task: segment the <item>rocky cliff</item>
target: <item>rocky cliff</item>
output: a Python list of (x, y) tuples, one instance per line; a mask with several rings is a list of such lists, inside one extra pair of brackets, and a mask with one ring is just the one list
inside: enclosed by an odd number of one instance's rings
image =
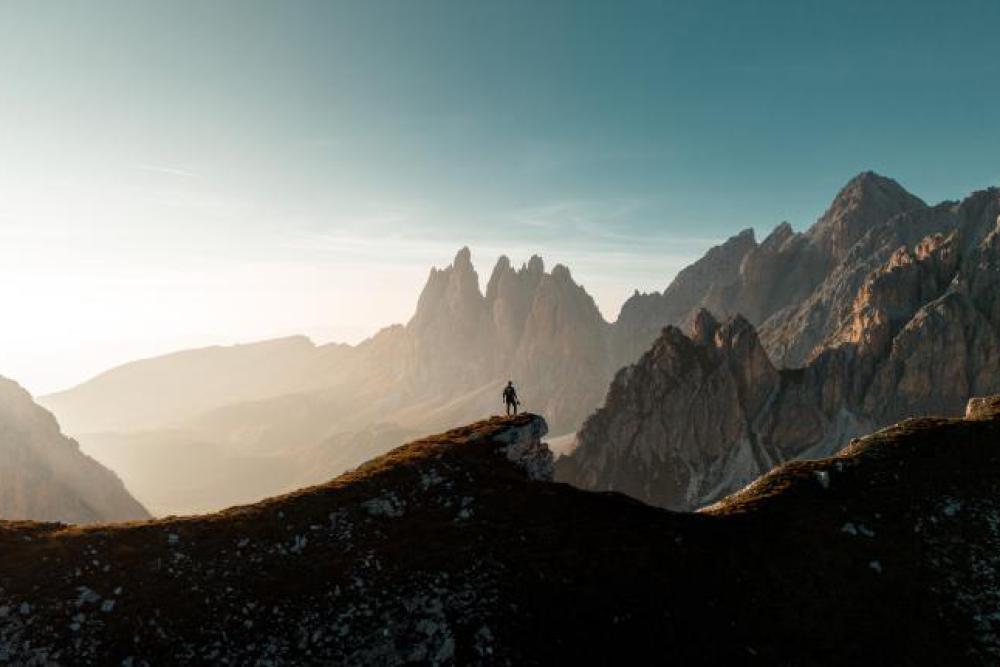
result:
[[(647, 295), (637, 294), (624, 305), (617, 324), (619, 365), (631, 363), (652, 343), (664, 326), (671, 325), (687, 328), (697, 309), (705, 308), (721, 319), (740, 314), (754, 325), (760, 325), (774, 316), (776, 328), (787, 315), (781, 311), (797, 308), (843, 263), (857, 243), (872, 230), (904, 214), (920, 215), (928, 207), (893, 180), (871, 172), (864, 172), (854, 177), (842, 188), (823, 215), (805, 233), (796, 233), (788, 222), (780, 223), (760, 244), (756, 243), (752, 230), (746, 230), (717, 247), (679, 274), (663, 293)], [(779, 348), (788, 336), (775, 336), (774, 347)], [(940, 228), (929, 224), (924, 235)], [(858, 284), (852, 284), (848, 289), (852, 295)]]
[(11, 519), (55, 520), (82, 523), (143, 519), (149, 516), (141, 505), (132, 498), (114, 474), (89, 457), (81, 453), (76, 442), (63, 436), (53, 416), (35, 403), (27, 392), (14, 382), (0, 377), (0, 517)]
[[(544, 421), (532, 416), (478, 423), (411, 443), (321, 486), (213, 515), (88, 528), (52, 524), (0, 522), (0, 661), (16, 664), (464, 664), (649, 663), (668, 655), (682, 664), (993, 664), (1000, 656), (996, 610), (1000, 600), (1000, 505), (995, 487), (1000, 468), (1000, 416), (995, 399), (971, 405), (968, 419), (918, 419), (863, 437), (832, 459), (787, 464), (703, 512), (688, 515), (653, 508), (616, 493), (592, 493), (547, 481), (552, 461), (543, 443)], [(737, 326), (718, 335), (737, 357), (754, 349)]]
[[(921, 414), (959, 415), (970, 395), (1000, 392), (1000, 323), (997, 300), (1000, 259), (1000, 190), (978, 192), (963, 202), (898, 215), (866, 232), (804, 304), (788, 312), (783, 326), (773, 324), (782, 314), (775, 314), (764, 327), (771, 343), (788, 358), (810, 348), (803, 368), (780, 370), (773, 366), (751, 325), (739, 315), (721, 328), (704, 312), (697, 318), (690, 338), (669, 327), (647, 355), (617, 375), (605, 404), (580, 430), (577, 450), (560, 464), (560, 477), (586, 488), (621, 490), (653, 503), (680, 509), (697, 507), (744, 484), (776, 463), (792, 458), (825, 455), (839, 448), (860, 431)], [(931, 231), (911, 245), (905, 242)]]
[(577, 435), (578, 447), (569, 455), (558, 459), (557, 478), (587, 489), (621, 491), (646, 502), (676, 510), (694, 509), (737, 489), (781, 463), (801, 456), (829, 456), (850, 438), (870, 430), (870, 421), (830, 392), (844, 389), (825, 382), (830, 369), (817, 367), (798, 371), (780, 371), (772, 365), (753, 327), (739, 315), (721, 325), (704, 309), (695, 316), (690, 337), (670, 326), (638, 362), (621, 370), (612, 382), (605, 404), (587, 420)]

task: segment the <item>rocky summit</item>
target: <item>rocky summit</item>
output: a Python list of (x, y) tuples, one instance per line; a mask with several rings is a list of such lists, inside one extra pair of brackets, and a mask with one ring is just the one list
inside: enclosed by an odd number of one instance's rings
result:
[[(710, 312), (701, 309), (690, 317), (689, 336), (670, 326), (639, 361), (616, 374), (603, 407), (587, 420), (577, 435), (578, 448), (559, 462), (559, 478), (590, 489), (623, 491), (645, 501), (674, 509), (694, 509), (734, 490), (782, 461), (830, 455), (860, 433), (918, 415), (961, 415), (970, 396), (1000, 393), (1000, 189), (978, 191), (962, 202), (919, 208), (897, 188), (866, 174), (844, 189), (829, 213), (802, 239), (828, 239), (818, 247), (838, 248), (837, 237), (856, 240), (804, 301), (775, 312), (758, 328), (738, 313), (718, 324)], [(870, 199), (872, 211), (896, 210), (886, 200), (909, 202), (889, 218), (875, 216), (866, 232), (857, 225), (859, 202)]]
[[(0, 662), (31, 665), (103, 664), (547, 664), (676, 660), (683, 664), (994, 664), (1000, 657), (1000, 579), (1000, 494), (1000, 411), (995, 400), (970, 406), (970, 419), (914, 419), (859, 439), (833, 458), (782, 465), (747, 488), (696, 514), (657, 509), (616, 493), (593, 493), (550, 481), (552, 464), (541, 417), (495, 418), (404, 445), (324, 485), (212, 515), (90, 527), (24, 522), (0, 522)], [(741, 346), (739, 325), (715, 336)]]

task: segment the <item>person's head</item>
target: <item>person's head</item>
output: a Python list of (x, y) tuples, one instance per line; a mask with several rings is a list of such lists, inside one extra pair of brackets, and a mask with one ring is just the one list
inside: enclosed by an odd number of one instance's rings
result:
[(508, 382), (508, 386), (512, 386), (512, 380), (509, 380)]

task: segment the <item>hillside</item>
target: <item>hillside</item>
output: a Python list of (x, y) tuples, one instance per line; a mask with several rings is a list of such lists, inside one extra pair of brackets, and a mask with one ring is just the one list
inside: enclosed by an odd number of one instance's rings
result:
[(54, 417), (35, 403), (27, 392), (11, 380), (0, 378), (0, 517), (10, 519), (56, 520), (77, 523), (86, 523), (149, 518), (148, 513), (128, 492), (115, 474), (91, 458), (81, 453), (76, 442), (63, 435)]
[(211, 515), (86, 528), (25, 522), (0, 524), (5, 565), (0, 574), (0, 660), (18, 663), (175, 664), (405, 664), (536, 664), (674, 660), (686, 664), (854, 664), (873, 661), (897, 664), (992, 664), (1000, 657), (997, 622), (1000, 515), (996, 481), (1000, 472), (1000, 398), (971, 405), (968, 419), (917, 418), (857, 440), (834, 458), (783, 465), (739, 493), (698, 514), (659, 510), (614, 493), (594, 493), (548, 482), (552, 459), (542, 443), (545, 421), (532, 415), (481, 422), (406, 445), (324, 485)]

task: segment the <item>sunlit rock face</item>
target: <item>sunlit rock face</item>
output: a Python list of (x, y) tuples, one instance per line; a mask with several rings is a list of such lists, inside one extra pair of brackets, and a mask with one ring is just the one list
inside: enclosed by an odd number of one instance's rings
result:
[(609, 328), (590, 295), (574, 281), (568, 269), (558, 264), (548, 273), (537, 255), (519, 269), (514, 269), (506, 257), (500, 257), (482, 295), (466, 249), (462, 249), (451, 266), (441, 271), (433, 270), (406, 331), (410, 354), (408, 381), (443, 404), (463, 399), (468, 392), (484, 387), (487, 392), (478, 414), (487, 414), (499, 404), (499, 391), (508, 379), (515, 379), (527, 408), (545, 413), (556, 432), (572, 431), (602, 399), (612, 370), (608, 349)]
[[(916, 214), (927, 209), (926, 205), (894, 181), (871, 172), (864, 172), (850, 180), (836, 196), (824, 214), (805, 232), (797, 234), (787, 222), (781, 223), (758, 245), (750, 228), (707, 252), (702, 258), (679, 273), (663, 293), (637, 294), (627, 301), (616, 324), (615, 339), (616, 360), (620, 366), (634, 362), (658, 336), (663, 326), (674, 325), (687, 330), (696, 311), (703, 307), (722, 320), (738, 313), (757, 327), (774, 320), (770, 328), (780, 328), (848, 258), (857, 244), (871, 231), (905, 214)], [(820, 340), (794, 341), (788, 332), (772, 336), (764, 335), (765, 346), (780, 365), (797, 365), (805, 359), (799, 349), (805, 345), (811, 350)], [(828, 306), (824, 303), (797, 328), (805, 329), (824, 319)], [(799, 337), (824, 336), (832, 329), (827, 322), (820, 333), (802, 332)], [(847, 290), (852, 297), (858, 285), (853, 282)], [(775, 356), (784, 346), (791, 350)]]
[(0, 519), (27, 519), (83, 523), (148, 518), (146, 510), (129, 495), (119, 479), (110, 471), (79, 451), (77, 443), (63, 436), (56, 421), (51, 414), (33, 402), (29, 394), (13, 381), (0, 378)]
[(695, 316), (691, 337), (670, 326), (647, 354), (616, 376), (605, 403), (579, 430), (577, 449), (557, 461), (557, 478), (588, 489), (621, 491), (652, 504), (678, 510), (694, 509), (737, 489), (781, 463), (802, 455), (828, 455), (844, 442), (869, 428), (866, 421), (836, 401), (822, 402), (823, 387), (821, 374), (780, 371), (771, 364), (752, 326), (739, 315), (721, 325), (704, 309)]
[[(741, 316), (720, 327), (705, 312), (695, 317), (689, 336), (668, 327), (649, 353), (617, 375), (604, 406), (580, 429), (576, 451), (558, 461), (558, 477), (587, 488), (620, 490), (650, 502), (677, 509), (691, 509), (744, 484), (779, 461), (830, 454), (862, 431), (916, 415), (961, 415), (970, 396), (1000, 392), (1000, 278), (1000, 189), (975, 193), (962, 202), (897, 215), (864, 234), (799, 309), (784, 310), (784, 324), (776, 313), (764, 326), (763, 342)], [(801, 356), (805, 356), (801, 368), (778, 370), (771, 360)], [(814, 236), (837, 248), (833, 232)], [(829, 218), (853, 229), (843, 214)]]

